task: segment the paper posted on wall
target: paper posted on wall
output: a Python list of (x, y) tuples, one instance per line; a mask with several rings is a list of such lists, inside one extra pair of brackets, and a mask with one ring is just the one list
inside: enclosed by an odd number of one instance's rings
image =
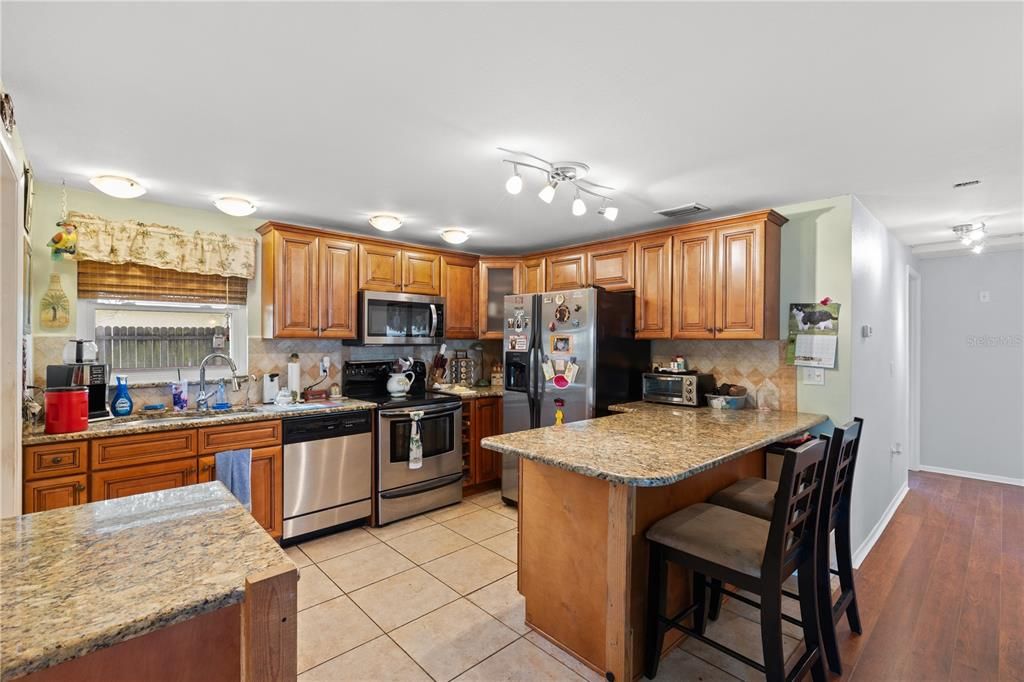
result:
[(822, 336), (798, 334), (795, 341), (794, 365), (827, 368), (835, 368), (835, 363), (838, 337), (834, 336)]
[(788, 337), (786, 363), (792, 365), (828, 368), (835, 368), (839, 325), (839, 313), (840, 305), (827, 298), (818, 303), (798, 303), (790, 304), (790, 315), (788, 321)]

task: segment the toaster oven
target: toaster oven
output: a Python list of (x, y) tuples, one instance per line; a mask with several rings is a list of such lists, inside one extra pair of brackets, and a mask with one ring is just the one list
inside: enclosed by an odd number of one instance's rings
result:
[(713, 375), (708, 373), (688, 372), (680, 373), (650, 372), (643, 375), (643, 400), (649, 402), (662, 403), (696, 407), (707, 405), (705, 394), (714, 393), (716, 385)]

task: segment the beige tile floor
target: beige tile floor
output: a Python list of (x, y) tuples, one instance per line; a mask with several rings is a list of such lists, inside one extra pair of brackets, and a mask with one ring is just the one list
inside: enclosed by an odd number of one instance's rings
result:
[[(463, 503), (377, 529), (361, 528), (343, 531), (285, 550), (301, 569), (298, 591), (298, 665), (300, 682), (473, 680), (486, 681), (538, 680), (599, 681), (605, 679), (531, 630), (525, 623), (524, 599), (517, 591), (517, 522), (514, 508), (505, 508), (496, 490), (465, 499)], [(689, 642), (662, 661), (658, 680), (717, 680), (757, 679), (757, 673), (702, 644)], [(719, 621), (709, 626), (709, 634), (760, 660), (757, 612), (727, 604)], [(797, 639), (787, 638), (787, 652), (797, 645)]]

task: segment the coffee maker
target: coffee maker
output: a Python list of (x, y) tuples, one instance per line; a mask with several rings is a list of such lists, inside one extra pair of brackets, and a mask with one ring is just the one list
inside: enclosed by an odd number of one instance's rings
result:
[(107, 399), (109, 366), (104, 364), (82, 362), (57, 365), (48, 365), (46, 369), (46, 384), (48, 388), (55, 387), (83, 386), (88, 389), (88, 418), (90, 422), (112, 418), (108, 408)]

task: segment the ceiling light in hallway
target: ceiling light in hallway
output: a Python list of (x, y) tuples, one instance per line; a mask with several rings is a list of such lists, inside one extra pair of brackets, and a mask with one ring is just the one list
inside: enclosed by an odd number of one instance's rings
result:
[(214, 205), (222, 212), (229, 215), (239, 217), (248, 216), (257, 210), (257, 206), (252, 202), (246, 199), (238, 197), (219, 197), (213, 201)]
[(136, 198), (146, 193), (146, 188), (135, 180), (127, 177), (111, 175), (99, 175), (91, 178), (88, 182), (105, 194), (118, 198)]

